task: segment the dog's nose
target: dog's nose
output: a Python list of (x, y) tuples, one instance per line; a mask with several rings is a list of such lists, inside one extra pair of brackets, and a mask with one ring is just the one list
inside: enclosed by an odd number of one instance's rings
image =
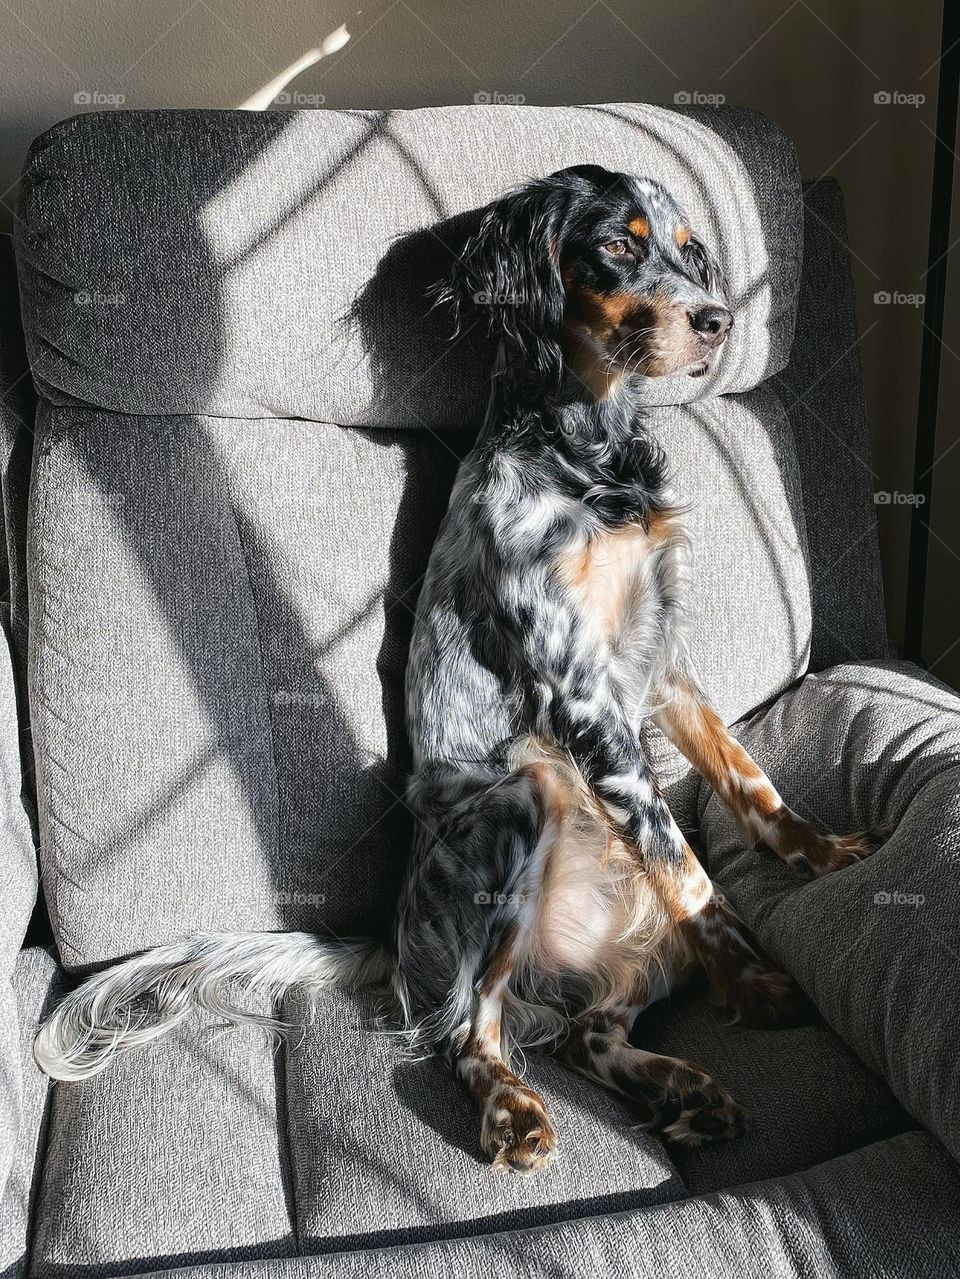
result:
[(733, 317), (730, 311), (720, 305), (707, 305), (689, 313), (690, 324), (705, 342), (712, 346), (718, 345), (726, 336), (732, 325)]

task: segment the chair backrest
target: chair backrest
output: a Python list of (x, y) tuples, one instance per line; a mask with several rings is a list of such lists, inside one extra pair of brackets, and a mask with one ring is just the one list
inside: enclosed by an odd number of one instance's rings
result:
[[(845, 446), (796, 432), (792, 354), (803, 254), (802, 194), (792, 146), (768, 120), (738, 109), (680, 111), (623, 105), (585, 108), (451, 108), (392, 113), (131, 112), (75, 117), (34, 143), (21, 187), (17, 248), (28, 347), (40, 395), (27, 545), (31, 619), (29, 668), (44, 884), (64, 963), (78, 969), (197, 928), (303, 927), (340, 934), (384, 927), (409, 843), (401, 687), (417, 590), (456, 469), (482, 416), (490, 352), (479, 328), (454, 342), (424, 299), (490, 200), (521, 179), (585, 160), (656, 176), (672, 189), (725, 266), (738, 316), (730, 348), (710, 378), (650, 384), (662, 406), (651, 413), (692, 511), (696, 577), (694, 649), (705, 679), (727, 719), (733, 720), (801, 675), (809, 663), (813, 601), (830, 609), (832, 626), (870, 655), (871, 627), (839, 619), (857, 606), (824, 587), (812, 556), (831, 552), (803, 483), (833, 462), (835, 476), (851, 467)], [(658, 747), (682, 821), (692, 819), (686, 769)], [(865, 540), (849, 551), (876, 593), (875, 545)], [(862, 433), (862, 418), (831, 428)]]

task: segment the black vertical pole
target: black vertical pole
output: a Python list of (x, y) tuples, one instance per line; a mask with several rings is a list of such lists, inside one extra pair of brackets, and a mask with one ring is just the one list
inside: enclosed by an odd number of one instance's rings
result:
[(919, 497), (912, 509), (906, 598), (905, 649), (909, 658), (921, 661), (932, 492), (941, 359), (941, 348), (949, 250), (958, 106), (960, 99), (960, 3), (956, 0), (944, 0), (939, 70), (929, 235), (920, 374), (914, 472), (914, 493)]

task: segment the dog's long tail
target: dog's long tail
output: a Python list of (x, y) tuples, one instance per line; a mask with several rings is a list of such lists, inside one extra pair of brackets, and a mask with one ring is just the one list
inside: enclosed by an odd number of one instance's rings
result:
[(199, 1007), (233, 1024), (256, 1024), (275, 1031), (287, 1028), (276, 1018), (243, 1010), (230, 1003), (221, 988), (232, 981), (245, 991), (278, 1000), (291, 988), (356, 987), (389, 979), (392, 962), (379, 944), (365, 938), (330, 942), (304, 932), (275, 933), (197, 934), (180, 943), (155, 948), (89, 978), (62, 1001), (39, 1032), (33, 1048), (37, 1062), (50, 1077), (71, 1082), (95, 1075), (119, 1052), (140, 1046), (168, 1033)]

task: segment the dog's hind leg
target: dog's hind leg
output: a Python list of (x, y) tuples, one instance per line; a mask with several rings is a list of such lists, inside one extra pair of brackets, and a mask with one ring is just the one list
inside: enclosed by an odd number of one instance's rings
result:
[(481, 1110), (481, 1146), (497, 1169), (529, 1176), (552, 1162), (556, 1147), (556, 1137), (542, 1098), (513, 1072), (504, 1060), (501, 1047), (503, 994), (509, 981), (512, 938), (507, 938), (481, 984), (477, 1009), (468, 1035), (462, 1046), (450, 1054), (454, 1074), (465, 1084)]
[(601, 685), (593, 685), (592, 703), (582, 695), (557, 701), (554, 710), (560, 738), (567, 743), (588, 784), (643, 865), (649, 881), (690, 952), (707, 974), (714, 1002), (733, 1010), (748, 1025), (790, 1025), (809, 1018), (809, 1007), (793, 981), (758, 951), (730, 906), (717, 891), (673, 817), (638, 740), (613, 703), (601, 708)]
[(647, 1052), (628, 1043), (626, 1018), (597, 1014), (571, 1022), (569, 1034), (557, 1044), (556, 1053), (569, 1067), (627, 1100), (643, 1125), (662, 1133), (671, 1142), (692, 1146), (739, 1135), (746, 1128), (746, 1114), (731, 1097), (698, 1063)]
[(542, 770), (532, 764), (494, 777), (438, 777), (415, 791), (422, 816), (416, 852), (398, 910), (396, 987), (415, 1042), (443, 1055), (477, 1102), (482, 1115), (481, 1144), (498, 1169), (532, 1174), (550, 1162), (557, 1141), (542, 1099), (510, 1069), (503, 1015), (504, 998), (536, 915), (542, 864), (556, 835), (556, 822), (544, 801)]

